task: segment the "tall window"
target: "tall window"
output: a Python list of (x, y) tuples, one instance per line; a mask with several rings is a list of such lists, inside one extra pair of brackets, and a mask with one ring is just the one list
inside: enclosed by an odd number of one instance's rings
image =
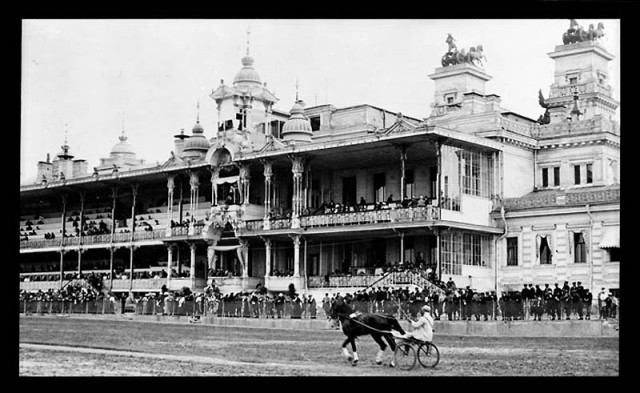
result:
[(412, 238), (405, 237), (404, 242), (404, 261), (405, 263), (410, 262), (415, 262), (414, 238), (410, 237)]
[(574, 233), (574, 247), (575, 263), (586, 263), (586, 246), (584, 237), (582, 233)]
[(593, 177), (592, 164), (586, 164), (586, 182), (587, 184), (591, 184), (593, 181)]
[(549, 183), (548, 180), (548, 168), (542, 168), (542, 187), (548, 187)]
[(436, 193), (437, 187), (437, 166), (435, 166), (430, 168), (430, 174), (431, 194), (431, 198), (433, 199), (437, 198), (437, 191)]
[(518, 266), (518, 237), (507, 237), (507, 266)]
[(386, 173), (379, 173), (374, 175), (374, 180), (373, 178), (374, 186), (374, 202), (377, 203), (385, 201), (385, 195), (386, 191), (385, 189), (386, 177)]
[(554, 186), (559, 186), (560, 184), (560, 167), (555, 167), (553, 168), (554, 172)]
[(414, 169), (407, 169), (409, 170), (405, 170), (405, 182), (404, 195), (411, 197), (415, 195), (414, 173)]
[(578, 185), (581, 181), (580, 176), (580, 165), (574, 165), (574, 184)]
[(551, 251), (548, 243), (546, 237), (541, 239), (540, 247), (539, 251), (540, 255), (540, 264), (551, 264)]
[(456, 153), (459, 155), (459, 169), (461, 189), (464, 194), (485, 197), (489, 197), (491, 193), (491, 180), (490, 176), (492, 163), (489, 155), (477, 152), (459, 149)]
[(310, 117), (309, 119), (312, 131), (316, 131), (320, 129), (320, 116), (313, 116), (315, 117)]

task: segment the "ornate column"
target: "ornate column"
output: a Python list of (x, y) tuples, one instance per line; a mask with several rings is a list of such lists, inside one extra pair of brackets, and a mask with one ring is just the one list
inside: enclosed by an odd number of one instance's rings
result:
[(272, 178), (273, 174), (272, 161), (266, 160), (261, 160), (263, 164), (264, 168), (265, 187), (264, 206), (264, 230), (270, 230), (270, 224), (269, 215), (272, 209), (271, 205), (271, 201), (272, 189), (271, 191), (272, 183)]
[(271, 254), (272, 240), (268, 238), (262, 238), (265, 244), (265, 283), (266, 283), (271, 274)]
[(62, 289), (64, 285), (63, 282), (63, 276), (64, 268), (63, 264), (64, 246), (64, 236), (66, 232), (65, 226), (66, 214), (66, 206), (67, 198), (66, 194), (62, 193), (61, 195), (62, 203), (62, 213), (61, 217), (62, 225), (62, 231), (60, 241), (60, 289)]
[(85, 191), (79, 192), (80, 198), (80, 230), (79, 234), (78, 253), (78, 274), (82, 274), (81, 265), (81, 259), (83, 239), (84, 217), (84, 205), (86, 193)]
[(173, 211), (174, 197), (175, 179), (175, 175), (167, 175), (167, 189), (168, 193), (167, 198), (167, 222), (166, 235), (169, 236), (171, 235), (171, 223), (173, 220)]
[(212, 201), (211, 205), (213, 206), (217, 206), (218, 202), (217, 187), (217, 181), (219, 177), (220, 168), (218, 167), (210, 167), (211, 178), (212, 190), (212, 196), (211, 194)]
[(167, 288), (170, 289), (171, 277), (173, 266), (173, 244), (169, 243), (166, 245), (168, 253), (167, 272)]
[(207, 250), (207, 256), (208, 266), (207, 264), (208, 269), (214, 270), (215, 272), (216, 268), (217, 256), (215, 252), (215, 246), (217, 242), (214, 240), (212, 244), (208, 245)]
[(442, 210), (441, 201), (441, 179), (442, 163), (441, 146), (442, 148), (440, 141), (434, 141), (435, 150), (436, 150), (437, 165), (436, 186), (437, 184), (436, 197), (437, 204), (438, 209)]
[(400, 232), (400, 264), (403, 265), (404, 265), (404, 232)]
[(113, 286), (113, 278), (114, 274), (113, 263), (114, 253), (115, 249), (112, 243), (111, 243), (109, 247), (110, 256), (109, 263), (109, 289), (112, 290)]
[(190, 188), (190, 217), (189, 234), (193, 234), (193, 226), (196, 222), (195, 216), (197, 208), (198, 200), (198, 196), (199, 182), (198, 173), (194, 171), (189, 172), (190, 182), (189, 180)]
[(237, 249), (237, 253), (241, 263), (242, 267), (242, 277), (245, 278), (249, 277), (248, 270), (248, 255), (249, 245), (247, 240), (243, 239), (238, 239), (241, 246)]
[(292, 277), (300, 277), (300, 240), (301, 236), (299, 235), (293, 235), (295, 236), (291, 236), (294, 246), (294, 276)]
[(405, 197), (405, 185), (406, 181), (405, 176), (406, 172), (405, 167), (405, 163), (407, 155), (406, 154), (406, 149), (407, 149), (406, 145), (400, 145), (399, 148), (401, 152), (400, 157), (401, 161), (401, 165), (400, 188), (400, 201), (403, 201)]
[(131, 219), (132, 229), (131, 227), (130, 246), (130, 267), (129, 271), (130, 275), (129, 280), (129, 294), (132, 294), (133, 281), (134, 271), (134, 253), (135, 247), (133, 243), (135, 238), (135, 230), (136, 226), (135, 217), (135, 210), (136, 200), (138, 188), (138, 184), (131, 184), (132, 192), (132, 198)]
[(250, 164), (240, 164), (239, 171), (239, 180), (240, 178), (239, 184), (241, 188), (242, 205), (245, 206), (249, 203), (249, 197), (250, 175)]
[(293, 183), (292, 210), (292, 220), (291, 227), (295, 229), (300, 227), (299, 219), (302, 209), (301, 210), (302, 194), (302, 175), (304, 171), (304, 157), (290, 155), (289, 157), (292, 163)]
[(190, 271), (191, 289), (193, 290), (195, 287), (196, 277), (195, 273), (196, 267), (196, 245), (194, 242), (190, 243)]

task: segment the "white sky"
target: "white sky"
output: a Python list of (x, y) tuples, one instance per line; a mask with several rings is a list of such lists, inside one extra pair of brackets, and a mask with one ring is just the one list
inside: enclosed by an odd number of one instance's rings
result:
[[(287, 111), (293, 106), (298, 79), (300, 97), (308, 106), (330, 103), (339, 108), (359, 104), (370, 104), (421, 119), (430, 115), (434, 84), (428, 77), (439, 66), (442, 55), (447, 51), (446, 35), (452, 33), (460, 49), (482, 44), (486, 55), (485, 71), (494, 78), (487, 83), (486, 92), (501, 96), (504, 108), (534, 119), (544, 112), (538, 104), (538, 89), (547, 97), (553, 80), (554, 64), (547, 54), (562, 43), (562, 34), (570, 26), (567, 19), (430, 20), (426, 19), (375, 20), (265, 19), (202, 20), (194, 19), (156, 20), (24, 20), (22, 48), (22, 106), (20, 184), (30, 183), (35, 180), (37, 162), (46, 159), (47, 152), (54, 159), (63, 143), (66, 123), (71, 154), (88, 161), (89, 171), (107, 156), (121, 133), (123, 113), (127, 140), (147, 163), (165, 162), (173, 148), (173, 136), (183, 128), (189, 135), (196, 118), (196, 103), (200, 102), (200, 120), (207, 138), (215, 136), (217, 118), (215, 104), (209, 95), (222, 78), (228, 86), (242, 66), (240, 60), (246, 52), (246, 30), (250, 29), (250, 51), (256, 71), (280, 100), (274, 107)], [(615, 58), (610, 64), (609, 75), (614, 97), (620, 100), (620, 20), (602, 19), (578, 19), (582, 27), (603, 22), (607, 33), (602, 43)]]

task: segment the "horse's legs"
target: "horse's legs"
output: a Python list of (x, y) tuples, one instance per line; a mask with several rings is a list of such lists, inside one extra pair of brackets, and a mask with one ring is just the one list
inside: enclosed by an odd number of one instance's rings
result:
[(384, 353), (385, 350), (387, 346), (383, 340), (382, 339), (380, 334), (372, 334), (372, 337), (378, 344), (380, 348), (376, 356), (376, 364), (381, 364)]
[(356, 348), (355, 337), (350, 337), (351, 344), (353, 353), (353, 357), (352, 366), (356, 366), (359, 359), (358, 358), (357, 352)]
[(352, 360), (352, 356), (347, 349), (346, 346), (350, 341), (352, 339), (349, 337), (346, 338), (342, 345), (342, 351), (344, 356), (350, 361)]

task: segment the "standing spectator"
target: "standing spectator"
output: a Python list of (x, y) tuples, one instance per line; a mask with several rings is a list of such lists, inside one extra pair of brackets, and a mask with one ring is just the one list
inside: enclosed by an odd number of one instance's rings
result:
[(615, 319), (616, 317), (617, 319), (617, 314), (619, 303), (619, 301), (617, 297), (616, 297), (611, 291), (609, 295), (611, 298), (610, 317)]
[(447, 283), (446, 284), (446, 288), (454, 291), (457, 290), (455, 282), (453, 281), (451, 277), (449, 277), (449, 279)]
[(275, 305), (277, 318), (282, 318), (284, 314), (284, 308), (285, 298), (283, 293), (279, 293), (275, 300)]
[(317, 309), (315, 297), (314, 299), (312, 295), (309, 295), (307, 300), (310, 319), (316, 319), (317, 313)]
[(325, 293), (325, 297), (322, 300), (322, 307), (325, 314), (328, 318), (330, 312), (331, 304), (331, 300), (329, 297), (328, 293)]
[(583, 289), (583, 295), (582, 300), (584, 308), (585, 306), (586, 311), (585, 320), (590, 320), (592, 304), (593, 296), (591, 292), (587, 289)]
[(607, 296), (604, 286), (601, 290), (598, 295), (598, 305), (599, 319), (601, 319), (606, 318), (607, 314), (606, 306), (606, 302)]
[(530, 301), (531, 303), (530, 291), (526, 283), (525, 283), (522, 290), (521, 291), (522, 302), (524, 318), (526, 319), (529, 317), (530, 313)]

